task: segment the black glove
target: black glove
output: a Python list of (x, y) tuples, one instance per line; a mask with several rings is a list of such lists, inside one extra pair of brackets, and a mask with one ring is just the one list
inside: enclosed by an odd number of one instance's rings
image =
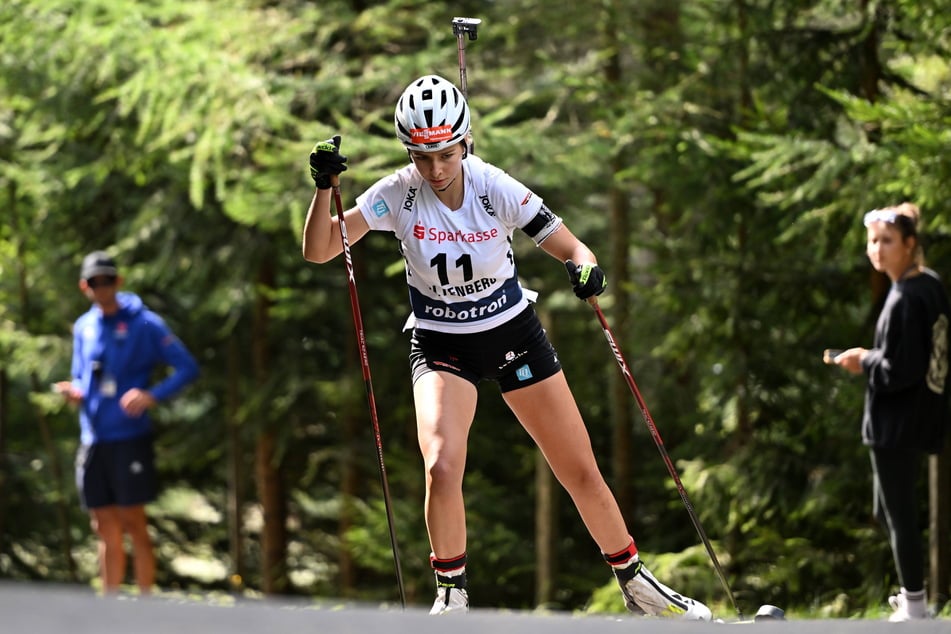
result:
[(603, 293), (607, 286), (606, 278), (602, 269), (597, 264), (588, 264), (576, 265), (572, 260), (566, 260), (565, 265), (575, 294), (579, 299), (586, 300), (591, 297)]
[(341, 137), (337, 135), (330, 139), (316, 143), (310, 155), (310, 172), (318, 189), (331, 189), (330, 177), (334, 175), (338, 175), (347, 169), (346, 163), (347, 157), (339, 154)]

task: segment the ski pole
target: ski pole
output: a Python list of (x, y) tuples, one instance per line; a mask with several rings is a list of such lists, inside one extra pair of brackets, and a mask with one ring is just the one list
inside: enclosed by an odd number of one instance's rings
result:
[[(662, 438), (630, 371), (605, 317), (600, 307), (596, 295), (586, 299), (594, 310), (600, 323), (605, 336), (623, 375), (636, 400), (649, 431), (678, 490), (679, 494), (712, 562), (718, 576), (738, 616), (742, 619), (742, 613), (739, 609), (732, 591), (714, 550), (703, 528), (679, 476), (667, 451)], [(576, 266), (569, 260), (566, 264), (570, 275)]]
[(347, 272), (349, 292), (360, 357), (376, 445), (379, 471), (390, 538), (400, 597), (401, 607), (405, 610), (405, 594), (398, 546), (383, 453), (382, 441), (371, 378), (365, 332), (358, 298), (354, 272), (339, 185), (339, 175), (333, 174), (330, 179), (336, 213), (338, 220)]
[[(477, 39), (478, 26), (482, 19), (462, 17), (454, 17), (452, 21), (453, 32), (457, 39), (458, 62), (459, 66), (460, 90), (468, 103), (467, 74), (465, 56), (465, 47), (466, 35), (470, 41)], [(470, 137), (467, 141), (468, 145), (468, 151), (474, 153), (474, 143)]]
[(468, 35), (468, 40), (476, 40), (478, 26), (481, 22), (481, 19), (461, 17), (454, 17), (452, 21), (453, 32), (457, 39), (458, 58), (460, 82), (460, 89), (468, 101), (466, 64), (465, 61), (465, 36)]

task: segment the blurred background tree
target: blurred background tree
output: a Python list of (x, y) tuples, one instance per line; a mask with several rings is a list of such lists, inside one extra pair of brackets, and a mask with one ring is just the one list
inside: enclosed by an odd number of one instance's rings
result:
[[(392, 107), (409, 80), (433, 72), (458, 79), (454, 15), (484, 20), (466, 55), (477, 152), (532, 187), (601, 256), (611, 287), (601, 303), (744, 610), (768, 602), (827, 616), (854, 615), (879, 605), (895, 584), (886, 540), (871, 520), (867, 458), (858, 438), (862, 383), (820, 364), (822, 348), (868, 344), (884, 283), (865, 263), (863, 211), (907, 199), (923, 206), (930, 266), (949, 277), (949, 118), (951, 5), (945, 0), (631, 1), (555, 6), (534, 0), (446, 2), (156, 1), (9, 0), (0, 9), (0, 181), (3, 193), (0, 262), (0, 578), (91, 583), (95, 566), (94, 544), (69, 474), (77, 439), (75, 414), (43, 387), (69, 373), (70, 324), (87, 306), (75, 283), (83, 253), (107, 247), (123, 265), (129, 285), (166, 318), (203, 364), (202, 380), (158, 416), (160, 466), (166, 487), (153, 512), (162, 588), (396, 600), (392, 561), (342, 262), (315, 267), (300, 257), (300, 230), (312, 190), (305, 159), (314, 141), (339, 133), (351, 167), (342, 181), (345, 203), (406, 160), (392, 133)], [(471, 438), (468, 480), (472, 594), (481, 606), (621, 609), (608, 572), (582, 525), (492, 385), (486, 385)], [(541, 293), (539, 307), (589, 425), (593, 440), (643, 553), (661, 578), (725, 611), (730, 607), (590, 310), (571, 295), (564, 272), (521, 238), (515, 244), (524, 283)], [(431, 585), (403, 322), (408, 310), (401, 261), (391, 236), (373, 234), (353, 249), (409, 602), (428, 603)]]

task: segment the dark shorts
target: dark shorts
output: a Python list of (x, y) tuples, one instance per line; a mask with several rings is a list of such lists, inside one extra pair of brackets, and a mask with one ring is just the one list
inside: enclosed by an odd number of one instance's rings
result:
[(411, 341), (410, 361), (414, 383), (422, 375), (432, 371), (448, 372), (476, 384), (484, 380), (496, 381), (503, 393), (537, 383), (559, 372), (561, 368), (556, 353), (531, 305), (515, 318), (493, 329), (484, 332), (467, 334), (453, 334), (415, 328)]
[(136, 506), (146, 504), (156, 499), (158, 490), (152, 435), (80, 446), (76, 459), (76, 479), (80, 501), (85, 510), (108, 506)]

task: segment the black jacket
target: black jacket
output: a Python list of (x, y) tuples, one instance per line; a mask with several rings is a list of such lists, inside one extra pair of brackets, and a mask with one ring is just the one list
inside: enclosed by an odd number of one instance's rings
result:
[(876, 326), (874, 343), (862, 363), (868, 378), (862, 427), (862, 438), (865, 445), (883, 448), (916, 448), (933, 454), (941, 450), (948, 425), (949, 366), (948, 333), (951, 311), (947, 295), (937, 274), (928, 268), (923, 273), (894, 283), (889, 292)]

